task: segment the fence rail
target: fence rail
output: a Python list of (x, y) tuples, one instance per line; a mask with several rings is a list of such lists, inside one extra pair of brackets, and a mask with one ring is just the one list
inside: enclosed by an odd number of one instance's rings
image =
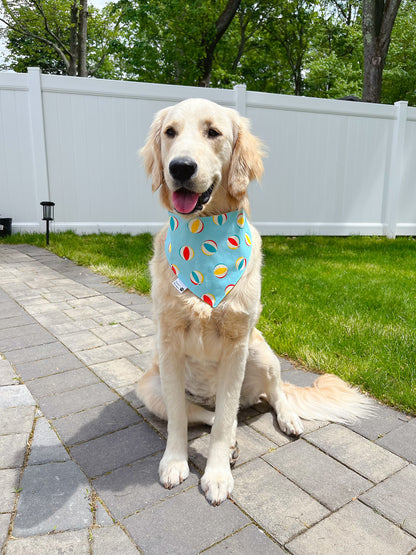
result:
[(416, 235), (416, 109), (400, 101), (393, 106), (287, 96), (247, 91), (243, 84), (227, 90), (42, 75), (38, 68), (30, 68), (27, 74), (0, 73), (0, 215), (13, 218), (13, 231), (37, 231), (42, 228), (40, 202), (48, 199), (56, 202), (54, 226), (56, 230), (72, 229), (78, 233), (104, 231), (137, 233), (158, 230), (167, 217), (151, 191), (137, 153), (144, 142), (154, 113), (163, 107), (193, 96), (203, 97), (236, 109), (251, 120), (253, 132), (262, 139), (268, 151), (262, 185), (251, 184), (250, 195), (253, 220), (263, 234), (303, 235), (308, 234), (337, 235), (361, 234), (370, 235)]

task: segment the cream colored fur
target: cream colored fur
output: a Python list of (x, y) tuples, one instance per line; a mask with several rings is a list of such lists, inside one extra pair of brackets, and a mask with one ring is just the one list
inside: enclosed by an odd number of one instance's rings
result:
[[(346, 422), (368, 415), (371, 406), (368, 400), (335, 376), (321, 376), (310, 389), (281, 383), (279, 361), (255, 326), (261, 313), (260, 297), (261, 237), (252, 225), (252, 254), (245, 273), (230, 294), (214, 309), (188, 291), (181, 295), (172, 285), (174, 277), (166, 258), (164, 248), (166, 227), (156, 236), (151, 264), (153, 305), (157, 330), (154, 366), (139, 381), (138, 394), (149, 410), (169, 422), (167, 446), (159, 467), (160, 480), (168, 489), (182, 482), (189, 474), (187, 447), (187, 423), (204, 423), (212, 426), (208, 459), (201, 485), (209, 501), (215, 505), (227, 498), (233, 489), (233, 479), (229, 462), (229, 449), (235, 442), (236, 420), (239, 407), (255, 404), (261, 397), (266, 398), (276, 412), (280, 428), (287, 434), (300, 435), (303, 430), (300, 418)], [(247, 188), (250, 181), (261, 177), (263, 171), (261, 143), (250, 133), (248, 122), (234, 111), (202, 99), (190, 99), (161, 111), (156, 115), (142, 153), (146, 170), (151, 177), (153, 191), (159, 190), (161, 204), (173, 211), (172, 198), (175, 182), (169, 171), (169, 163), (175, 158), (187, 156), (198, 163), (198, 171), (191, 181), (192, 191), (203, 193), (214, 183), (212, 197), (198, 214), (205, 217), (244, 208), (249, 213)], [(215, 400), (215, 412), (186, 400), (185, 389), (198, 396)], [(214, 129), (219, 135), (210, 136), (209, 129)]]

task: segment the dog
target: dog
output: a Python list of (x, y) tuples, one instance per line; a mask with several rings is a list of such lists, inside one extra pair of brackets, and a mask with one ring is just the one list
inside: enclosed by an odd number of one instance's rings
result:
[[(211, 426), (210, 443), (206, 467), (200, 483), (207, 499), (212, 505), (218, 505), (231, 495), (233, 478), (230, 466), (230, 452), (235, 457), (238, 410), (265, 399), (275, 410), (279, 426), (284, 433), (298, 437), (303, 431), (301, 419), (348, 422), (371, 414), (371, 401), (332, 374), (320, 376), (311, 388), (300, 388), (281, 381), (279, 361), (256, 327), (261, 311), (261, 237), (249, 221), (248, 185), (253, 179), (260, 180), (263, 172), (263, 150), (261, 142), (250, 131), (249, 122), (235, 111), (204, 99), (189, 99), (157, 112), (142, 151), (146, 173), (151, 177), (153, 191), (159, 191), (161, 204), (168, 210), (169, 221), (155, 237), (153, 257), (150, 264), (156, 332), (156, 350), (152, 367), (139, 379), (138, 396), (150, 411), (168, 422), (167, 446), (159, 466), (160, 481), (167, 488), (172, 488), (186, 479), (189, 473), (187, 449), (187, 424), (203, 423)], [(211, 269), (200, 270), (204, 253), (207, 260), (218, 254)], [(221, 280), (229, 273), (232, 280), (227, 284)], [(194, 268), (187, 265), (196, 260)]]

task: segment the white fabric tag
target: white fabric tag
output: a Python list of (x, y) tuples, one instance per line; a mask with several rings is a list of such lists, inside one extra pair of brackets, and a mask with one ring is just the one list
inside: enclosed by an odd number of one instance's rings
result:
[(175, 288), (181, 293), (182, 293), (188, 289), (179, 278), (176, 278), (172, 283)]

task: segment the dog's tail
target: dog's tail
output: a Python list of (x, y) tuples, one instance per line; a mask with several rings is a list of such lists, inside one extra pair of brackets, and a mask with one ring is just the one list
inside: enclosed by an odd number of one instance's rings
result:
[(375, 414), (376, 407), (373, 401), (362, 394), (355, 388), (350, 386), (333, 374), (326, 374), (317, 378), (312, 387), (300, 387), (287, 383), (283, 383), (282, 386), (291, 406), (298, 416), (306, 420), (328, 420), (333, 422), (346, 423), (353, 423), (362, 418), (367, 418)]

